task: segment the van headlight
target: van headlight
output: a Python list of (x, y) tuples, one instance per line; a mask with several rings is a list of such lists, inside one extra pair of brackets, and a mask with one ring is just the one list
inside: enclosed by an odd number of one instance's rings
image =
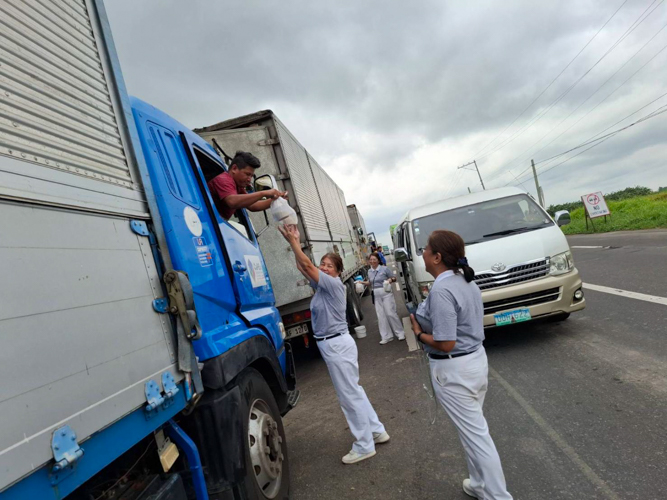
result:
[(558, 275), (567, 273), (571, 271), (574, 267), (572, 255), (570, 251), (568, 251), (555, 255), (550, 258), (550, 275)]

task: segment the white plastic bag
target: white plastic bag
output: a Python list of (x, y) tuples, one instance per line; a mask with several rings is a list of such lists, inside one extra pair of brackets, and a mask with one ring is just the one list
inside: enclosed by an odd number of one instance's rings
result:
[(274, 221), (280, 224), (289, 225), (297, 225), (298, 223), (297, 215), (295, 211), (284, 198), (279, 197), (272, 201), (270, 208)]
[(389, 280), (385, 280), (383, 283), (383, 287), (385, 292), (390, 293), (392, 292), (391, 283), (391, 281)]

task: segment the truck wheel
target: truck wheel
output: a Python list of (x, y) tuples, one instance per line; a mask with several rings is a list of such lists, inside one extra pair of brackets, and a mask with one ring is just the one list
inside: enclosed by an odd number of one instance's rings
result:
[(239, 376), (238, 383), (241, 393), (241, 413), (245, 438), (244, 451), (247, 472), (245, 482), (247, 500), (259, 500), (272, 499), (285, 500), (289, 498), (289, 466), (284, 428), (278, 407), (272, 392), (264, 379), (256, 370), (248, 368)]
[(349, 326), (352, 327), (360, 326), (363, 319), (363, 314), (361, 310), (359, 298), (350, 282), (346, 283), (347, 295), (347, 314)]

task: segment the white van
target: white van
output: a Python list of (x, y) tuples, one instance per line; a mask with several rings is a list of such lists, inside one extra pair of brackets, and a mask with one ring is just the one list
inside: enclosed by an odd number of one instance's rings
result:
[(574, 264), (568, 243), (559, 226), (570, 223), (570, 214), (566, 211), (558, 212), (553, 220), (525, 191), (515, 188), (499, 188), (440, 201), (410, 210), (399, 223), (394, 232), (394, 256), (398, 264), (407, 306), (411, 310), (427, 297), (434, 278), (427, 273), (421, 256), (432, 230), (445, 229), (458, 233), (466, 242), (466, 255), (470, 265), (475, 271), (475, 281), (481, 289), (485, 309), (484, 327), (500, 326), (550, 316), (556, 319), (565, 319), (573, 312), (583, 309), (585, 305), (582, 283)]

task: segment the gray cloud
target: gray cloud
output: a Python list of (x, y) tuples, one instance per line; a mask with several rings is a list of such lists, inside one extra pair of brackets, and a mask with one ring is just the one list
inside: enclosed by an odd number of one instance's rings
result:
[[(368, 212), (366, 217), (379, 225), (427, 199), (436, 199), (456, 183), (450, 195), (464, 193), (467, 186), (477, 187), (476, 174), (454, 170), (494, 138), (545, 88), (618, 7), (603, 1), (546, 3), (529, 1), (461, 3), (423, 0), (418, 2), (354, 1), (323, 2), (291, 1), (283, 2), (153, 1), (107, 0), (107, 8), (129, 90), (191, 126), (201, 126), (264, 108), (272, 108), (345, 190), (349, 200)], [(619, 85), (667, 42), (666, 29), (615, 77), (572, 116), (536, 146), (529, 148), (595, 91), (611, 75), (662, 26), (667, 8), (663, 4), (548, 113), (504, 148), (478, 162), (491, 187), (511, 181), (505, 164), (527, 149), (527, 153), (509, 166), (516, 175), (528, 166), (531, 154), (562, 132)], [(665, 146), (665, 119), (660, 116), (543, 175), (548, 202), (576, 199), (585, 187), (597, 185), (615, 189), (629, 184), (667, 184), (667, 174), (657, 171), (644, 181), (637, 163), (658, 165)], [(665, 92), (667, 50), (576, 126), (538, 154), (536, 161), (572, 147)], [(628, 2), (594, 41), (527, 113), (499, 139), (497, 145), (535, 118), (602, 56), (648, 5)], [(406, 206), (394, 207), (390, 200), (369, 199), (360, 185), (373, 178), (389, 191), (407, 189), (398, 172), (422, 176), (422, 182), (412, 185), (414, 199), (402, 199)], [(429, 192), (429, 172), (444, 170), (442, 181)], [(645, 111), (667, 103), (667, 97)], [(628, 175), (629, 167), (639, 171)]]

